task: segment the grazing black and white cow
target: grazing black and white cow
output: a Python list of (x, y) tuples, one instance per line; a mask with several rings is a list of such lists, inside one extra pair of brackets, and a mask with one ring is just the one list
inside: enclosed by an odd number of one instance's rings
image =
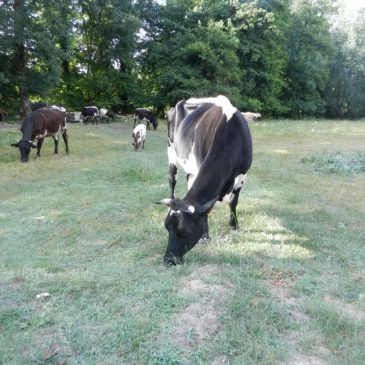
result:
[(66, 118), (67, 122), (72, 123), (83, 123), (84, 118), (83, 117), (82, 112), (78, 111), (73, 111), (75, 112), (66, 112)]
[(99, 113), (99, 109), (95, 106), (87, 106), (82, 109), (82, 113), (85, 125), (86, 123), (87, 125), (88, 121), (91, 121), (93, 125), (94, 123), (98, 124), (98, 122), (100, 114)]
[(242, 112), (243, 115), (247, 121), (247, 122), (251, 123), (249, 122), (254, 122), (258, 120), (260, 117), (261, 119), (261, 113), (247, 112)]
[(108, 123), (111, 117), (112, 120), (113, 119), (115, 118), (115, 113), (111, 110), (105, 108), (101, 108), (99, 109), (100, 119), (101, 121), (105, 120)]
[(144, 149), (144, 145), (146, 137), (146, 126), (143, 124), (138, 124), (134, 129), (132, 135), (133, 140), (132, 145), (134, 146), (134, 150), (137, 151)]
[(65, 118), (65, 113), (55, 108), (49, 108), (45, 107), (37, 110), (30, 113), (24, 118), (20, 129), (22, 132), (22, 139), (10, 145), (19, 148), (21, 156), (21, 162), (27, 162), (28, 160), (31, 147), (37, 148), (37, 156), (40, 157), (40, 151), (45, 137), (51, 136), (53, 137), (55, 146), (54, 153), (58, 154), (59, 134), (61, 132), (66, 148), (66, 153), (69, 153), (68, 143), (67, 128)]
[(58, 110), (65, 113), (65, 117), (66, 115), (66, 109), (62, 106), (57, 105), (54, 105), (50, 106), (50, 108)]
[(31, 111), (34, 111), (42, 108), (47, 107), (46, 103), (42, 102), (43, 101), (39, 101), (37, 102), (31, 103)]
[[(164, 259), (165, 264), (176, 264), (182, 262), (184, 254), (191, 249), (202, 238), (208, 237), (208, 215), (217, 201), (227, 201), (230, 207), (230, 214), (229, 225), (234, 229), (238, 227), (236, 213), (236, 208), (240, 191), (246, 174), (252, 163), (252, 142), (248, 125), (241, 112), (235, 108), (225, 96), (219, 96), (215, 98), (181, 100), (168, 114), (168, 144), (169, 178), (171, 190), (171, 198), (156, 202), (165, 204), (170, 207), (165, 222), (165, 227), (169, 234), (167, 249)], [(176, 173), (179, 166), (187, 173), (188, 191), (183, 199), (175, 198)]]
[(144, 119), (146, 119), (147, 123), (147, 129), (150, 129), (150, 123), (152, 123), (154, 130), (156, 130), (158, 125), (157, 119), (156, 119), (151, 111), (145, 108), (137, 108), (135, 111), (134, 126), (135, 128), (137, 117), (138, 117), (141, 122)]

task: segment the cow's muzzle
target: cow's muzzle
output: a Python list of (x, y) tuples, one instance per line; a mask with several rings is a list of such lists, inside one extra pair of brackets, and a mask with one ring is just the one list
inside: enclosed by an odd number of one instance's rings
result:
[(170, 254), (166, 254), (163, 259), (164, 263), (164, 265), (168, 267), (173, 266), (179, 265), (183, 263), (184, 261), (184, 260), (183, 256), (179, 257)]

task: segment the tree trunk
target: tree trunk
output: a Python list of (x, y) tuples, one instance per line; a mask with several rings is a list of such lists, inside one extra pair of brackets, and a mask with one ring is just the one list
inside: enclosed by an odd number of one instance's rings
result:
[(26, 56), (24, 42), (25, 44), (24, 25), (25, 21), (25, 17), (24, 0), (15, 0), (13, 5), (14, 13), (14, 27), (15, 49), (15, 72), (17, 79), (17, 83), (19, 91), (20, 105), (21, 114), (24, 116), (30, 111), (30, 103), (28, 99), (28, 91), (25, 82), (24, 78), (26, 62)]

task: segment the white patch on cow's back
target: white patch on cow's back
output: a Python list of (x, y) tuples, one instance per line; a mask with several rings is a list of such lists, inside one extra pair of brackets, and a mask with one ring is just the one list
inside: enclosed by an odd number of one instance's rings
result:
[(204, 103), (211, 103), (216, 105), (222, 108), (223, 113), (225, 114), (227, 118), (227, 122), (231, 119), (233, 115), (237, 110), (231, 103), (228, 98), (222, 95), (220, 95), (216, 97), (200, 98), (191, 98), (186, 101), (187, 106), (188, 105), (196, 105)]
[(245, 180), (246, 176), (246, 174), (239, 174), (235, 179), (233, 188), (231, 192), (227, 194), (223, 197), (223, 202), (225, 202), (229, 203), (233, 196), (233, 191), (235, 191), (240, 188), (241, 188)]

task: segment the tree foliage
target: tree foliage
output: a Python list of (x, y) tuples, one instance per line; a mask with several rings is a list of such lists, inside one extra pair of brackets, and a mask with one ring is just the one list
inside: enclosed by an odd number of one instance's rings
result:
[(163, 4), (154, 0), (0, 0), (0, 107), (26, 112), (26, 101), (44, 100), (50, 103), (62, 104), (71, 109), (78, 109), (88, 103), (127, 113), (139, 106), (148, 106), (161, 113), (182, 98), (225, 94), (242, 110), (259, 111), (269, 116), (319, 116), (359, 118), (365, 115), (365, 14), (360, 12), (356, 21), (346, 24), (331, 0), (167, 0)]

